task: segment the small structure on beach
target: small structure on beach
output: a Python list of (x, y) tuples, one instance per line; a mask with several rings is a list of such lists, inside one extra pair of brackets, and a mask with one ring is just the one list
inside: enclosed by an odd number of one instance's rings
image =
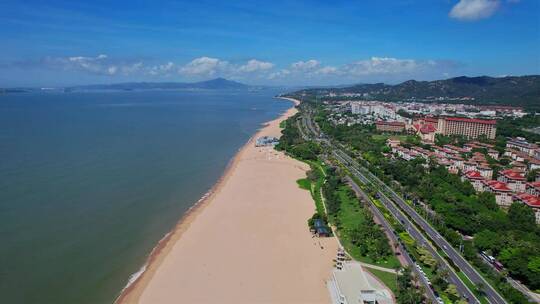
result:
[(318, 236), (319, 237), (328, 237), (331, 235), (330, 230), (326, 224), (325, 223), (323, 219), (314, 219), (313, 224), (313, 228), (312, 232)]
[(256, 139), (255, 147), (271, 146), (274, 146), (278, 144), (279, 142), (278, 138), (274, 137), (267, 136), (263, 136)]

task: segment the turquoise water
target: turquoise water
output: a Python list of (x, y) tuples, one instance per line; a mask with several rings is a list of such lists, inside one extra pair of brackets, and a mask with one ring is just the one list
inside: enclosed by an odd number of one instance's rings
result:
[(274, 118), (291, 106), (288, 102), (271, 98), (278, 92), (268, 91), (252, 93), (215, 92), (146, 91), (142, 92), (36, 93), (0, 95), (0, 303), (111, 303), (126, 284), (129, 277), (139, 269), (154, 246), (176, 223), (183, 213), (211, 188), (235, 153), (264, 122)]

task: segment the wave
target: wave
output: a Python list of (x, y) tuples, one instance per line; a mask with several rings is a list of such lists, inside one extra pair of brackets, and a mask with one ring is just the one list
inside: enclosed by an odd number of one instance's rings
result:
[[(118, 297), (114, 303), (117, 303), (120, 298), (124, 295), (126, 290), (130, 288), (146, 271), (148, 267), (151, 262), (151, 258), (157, 253), (157, 251), (161, 250), (164, 242), (168, 239), (175, 230), (175, 228), (168, 232), (158, 241), (156, 246), (152, 249), (149, 255), (147, 256), (146, 261), (139, 269), (139, 270), (134, 273), (130, 275), (126, 284), (120, 292)], [(195, 208), (203, 202), (210, 196), (211, 196), (214, 191), (214, 187), (213, 187), (205, 193), (201, 198), (186, 211), (180, 220), (180, 221)]]

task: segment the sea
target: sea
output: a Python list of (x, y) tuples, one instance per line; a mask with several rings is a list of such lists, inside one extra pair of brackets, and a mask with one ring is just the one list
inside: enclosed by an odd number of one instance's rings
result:
[(147, 257), (160, 240), (172, 229), (186, 211), (205, 195), (218, 180), (235, 154), (264, 123), (275, 118), (292, 106), (290, 102), (275, 98), (276, 90), (267, 89), (253, 92), (243, 91), (140, 91), (44, 92), (0, 94), (0, 303), (70, 303), (85, 304), (112, 303), (126, 286), (143, 270)]

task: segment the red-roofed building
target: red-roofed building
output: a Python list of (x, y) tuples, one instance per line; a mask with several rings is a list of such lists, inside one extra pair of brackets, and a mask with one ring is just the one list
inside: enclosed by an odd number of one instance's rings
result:
[(447, 117), (442, 117), (438, 119), (437, 129), (437, 133), (445, 135), (462, 135), (471, 138), (476, 138), (484, 134), (488, 139), (494, 139), (496, 134), (496, 121), (494, 120), (473, 119), (469, 118)]
[(512, 190), (513, 191), (517, 193), (521, 192), (525, 192), (525, 186), (526, 180), (524, 174), (520, 172), (514, 170), (508, 169), (507, 170), (503, 170), (499, 172), (498, 182), (499, 181), (509, 184), (508, 185)]
[(476, 171), (478, 166), (479, 165), (475, 162), (471, 161), (465, 161), (464, 164), (464, 168), (463, 170), (467, 172), (468, 171)]
[(387, 145), (392, 148), (395, 147), (399, 146), (401, 142), (399, 139), (396, 139), (390, 138), (388, 139), (387, 140)]
[(405, 124), (404, 122), (390, 121), (376, 121), (375, 124), (376, 124), (376, 128), (378, 131), (385, 132), (403, 132), (405, 129)]
[(493, 149), (488, 149), (488, 155), (494, 159), (497, 160), (499, 159), (499, 152), (497, 150)]
[(462, 180), (468, 180), (472, 185), (475, 190), (475, 191), (480, 192), (484, 191), (484, 183), (482, 182), (486, 179), (480, 174), (480, 172), (473, 170), (469, 171), (468, 171), (462, 176)]
[(451, 161), (445, 158), (436, 158), (435, 161), (440, 165), (445, 167), (449, 172), (449, 173), (456, 174), (458, 173), (458, 169), (456, 165)]
[(464, 149), (468, 152), (472, 151), (473, 148), (479, 148), (479, 146), (473, 142), (469, 142), (464, 145)]
[(532, 144), (527, 142), (526, 138), (516, 137), (518, 138), (514, 138), (507, 141), (506, 147), (512, 149), (517, 149), (531, 156), (535, 154), (535, 150), (539, 148), (536, 144)]
[(535, 220), (537, 224), (540, 224), (540, 198), (537, 196), (532, 195), (527, 193), (521, 193), (514, 196), (515, 201), (518, 202), (523, 203), (530, 207), (533, 211), (535, 215)]
[(453, 156), (448, 159), (453, 162), (456, 167), (460, 170), (463, 170), (464, 168), (464, 161), (462, 157), (458, 156)]
[(447, 144), (443, 146), (445, 147), (443, 148), (447, 148), (447, 149), (455, 151), (455, 153), (463, 153), (470, 152), (467, 149), (458, 147), (453, 145)]
[(437, 130), (437, 120), (432, 118), (422, 118), (418, 119), (414, 119), (412, 126), (417, 135), (421, 138), (422, 141), (427, 142), (433, 143), (435, 140), (435, 134)]
[(493, 170), (489, 166), (485, 164), (480, 164), (482, 165), (477, 166), (477, 169), (484, 178), (489, 180), (492, 179), (493, 175)]
[(512, 170), (517, 171), (515, 172), (520, 172), (525, 173), (527, 170), (527, 165), (521, 162), (513, 161), (510, 165), (512, 166)]
[(497, 205), (503, 208), (509, 208), (512, 203), (512, 189), (510, 189), (506, 183), (500, 181), (492, 180), (483, 180), (484, 187), (484, 191), (492, 192), (495, 196)]
[(529, 170), (533, 170), (540, 169), (540, 159), (530, 157), (528, 163), (528, 168)]
[(526, 192), (529, 194), (537, 196), (540, 196), (540, 181), (534, 181), (536, 182), (531, 182), (526, 184)]

